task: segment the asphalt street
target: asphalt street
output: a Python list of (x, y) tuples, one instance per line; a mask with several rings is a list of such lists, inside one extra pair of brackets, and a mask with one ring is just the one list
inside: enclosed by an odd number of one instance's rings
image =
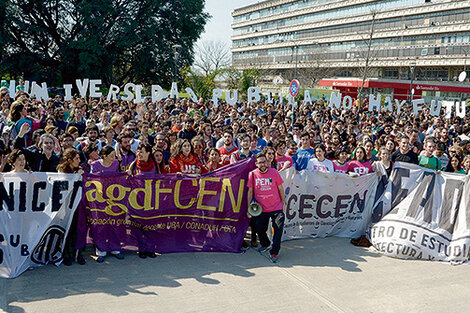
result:
[(87, 252), (87, 264), (82, 266), (75, 264), (70, 267), (47, 266), (28, 271), (16, 279), (0, 279), (0, 310), (7, 312), (50, 313), (81, 312), (85, 313), (130, 312), (336, 312), (468, 312), (470, 301), (470, 265), (453, 266), (448, 264), (423, 261), (398, 260), (382, 256), (368, 249), (352, 246), (347, 239), (338, 238), (296, 240), (283, 243), (279, 263), (275, 264), (252, 248), (243, 254), (209, 253), (191, 253), (162, 255), (154, 259), (140, 259), (136, 254), (127, 254), (124, 261), (109, 256), (103, 264), (96, 263)]

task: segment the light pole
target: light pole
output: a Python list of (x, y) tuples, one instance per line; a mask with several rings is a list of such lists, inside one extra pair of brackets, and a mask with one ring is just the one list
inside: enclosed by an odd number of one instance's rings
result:
[[(298, 71), (298, 51), (299, 47), (298, 45), (294, 45), (292, 49), (296, 51), (295, 56), (295, 69), (294, 78), (292, 79), (297, 79)], [(291, 124), (293, 129), (293, 125), (295, 124), (295, 98), (292, 98), (292, 122)]]
[(464, 67), (463, 72), (460, 73), (458, 79), (460, 82), (464, 82), (465, 81), (467, 76), (466, 69), (466, 61), (468, 54), (466, 50), (462, 47), (458, 47), (464, 52), (465, 57), (464, 60)]
[(182, 46), (178, 44), (174, 44), (172, 47), (174, 54), (174, 82), (177, 82), (177, 78), (178, 62), (180, 51), (182, 47)]
[(294, 46), (294, 47), (296, 51), (295, 58), (295, 72), (294, 79), (297, 79), (298, 71), (298, 52), (299, 46), (298, 45)]
[[(463, 72), (460, 73), (458, 78), (459, 82), (463, 82), (462, 83), (466, 80), (467, 76), (466, 69), (466, 61), (468, 54), (466, 50), (462, 47), (459, 48), (464, 52), (465, 57), (464, 60), (464, 67)], [(463, 93), (461, 93), (460, 103), (463, 99)]]
[(412, 102), (413, 98), (414, 91), (413, 86), (413, 82), (414, 74), (416, 63), (417, 62), (413, 61), (410, 64), (410, 97), (410, 103)]

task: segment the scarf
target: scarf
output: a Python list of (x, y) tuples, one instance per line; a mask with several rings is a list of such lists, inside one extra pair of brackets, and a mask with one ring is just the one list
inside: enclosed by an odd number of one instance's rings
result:
[(136, 165), (138, 169), (142, 172), (147, 172), (151, 171), (155, 168), (155, 164), (151, 158), (149, 158), (146, 162), (142, 160), (138, 159), (136, 161)]

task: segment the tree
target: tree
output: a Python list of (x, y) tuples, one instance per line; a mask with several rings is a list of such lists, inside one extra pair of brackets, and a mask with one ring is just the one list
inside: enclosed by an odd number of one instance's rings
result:
[(239, 88), (240, 86), (240, 81), (241, 71), (238, 70), (233, 67), (229, 67), (225, 72), (225, 80), (227, 85), (227, 89), (231, 90), (235, 90)]
[(242, 95), (247, 95), (247, 91), (249, 87), (254, 86), (255, 86), (257, 81), (260, 77), (260, 72), (256, 69), (247, 69), (242, 71), (240, 75), (239, 86), (239, 91), (240, 91)]
[(195, 62), (191, 68), (187, 67), (183, 69), (182, 73), (184, 78), (185, 85), (189, 87), (202, 98), (209, 99), (212, 95), (212, 90), (217, 87), (217, 80), (224, 79), (228, 72), (228, 67), (231, 61), (231, 54), (229, 49), (226, 44), (220, 41), (206, 41), (199, 44), (196, 50)]
[(183, 77), (184, 83), (187, 87), (189, 87), (201, 98), (206, 99), (210, 99), (212, 96), (212, 92), (215, 87), (216, 89), (216, 84), (215, 79), (219, 72), (220, 71), (214, 71), (208, 75), (204, 75), (200, 74), (193, 70), (189, 67), (184, 67), (181, 72)]
[(375, 26), (377, 11), (371, 11), (372, 18), (372, 22), (370, 27), (369, 36), (368, 40), (364, 43), (366, 43), (366, 49), (364, 57), (363, 55), (364, 61), (364, 66), (360, 70), (362, 78), (361, 85), (362, 86), (358, 89), (358, 93), (359, 105), (362, 105), (362, 99), (363, 95), (362, 95), (366, 79), (369, 77), (371, 69), (369, 65), (370, 62), (373, 57), (371, 54), (372, 43), (375, 30)]
[(196, 71), (200, 72), (204, 75), (208, 76), (214, 72), (223, 70), (229, 67), (231, 60), (231, 53), (229, 48), (224, 42), (220, 41), (205, 41), (197, 46), (195, 60), (193, 66)]
[(202, 32), (209, 15), (203, 12), (205, 0), (34, 0), (11, 0), (5, 2), (4, 10), (0, 7), (0, 15), (3, 28), (0, 42), (3, 49), (0, 67), (6, 72), (16, 75), (23, 75), (27, 79), (57, 83), (71, 82), (77, 78), (102, 78), (105, 84), (115, 83), (120, 84), (130, 81), (138, 83), (158, 83), (168, 88), (172, 76), (173, 56), (172, 45), (177, 43), (182, 46), (179, 62), (182, 66), (191, 64), (193, 60), (194, 43)]

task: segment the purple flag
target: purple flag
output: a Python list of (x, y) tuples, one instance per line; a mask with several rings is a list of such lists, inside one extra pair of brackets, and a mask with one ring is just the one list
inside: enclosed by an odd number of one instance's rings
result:
[[(81, 219), (88, 227), (95, 244), (101, 251), (142, 251), (163, 253), (200, 251), (219, 252), (239, 252), (248, 226), (246, 187), (248, 174), (254, 167), (254, 163), (250, 158), (197, 178), (185, 176), (168, 175), (130, 176), (126, 174), (84, 174), (83, 179), (83, 195), (80, 207)], [(83, 246), (87, 228), (82, 225), (78, 247)]]

